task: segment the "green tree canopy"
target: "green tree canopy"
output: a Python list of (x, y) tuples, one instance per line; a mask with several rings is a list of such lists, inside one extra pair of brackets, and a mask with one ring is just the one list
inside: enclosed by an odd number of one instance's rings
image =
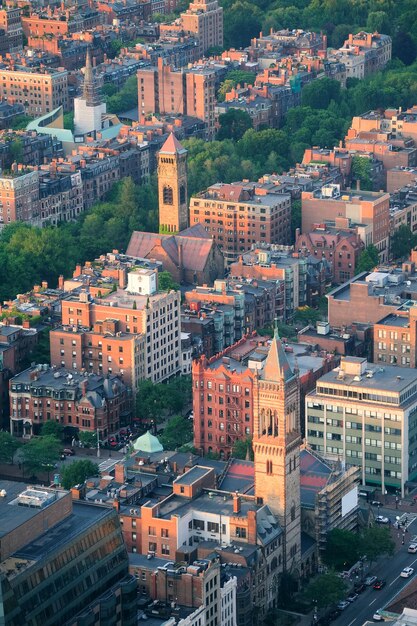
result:
[(245, 111), (239, 109), (231, 108), (226, 113), (219, 115), (219, 123), (220, 127), (217, 136), (217, 140), (230, 139), (237, 141), (242, 137), (249, 128), (252, 128), (252, 121), (249, 114)]
[(161, 443), (166, 450), (174, 450), (179, 448), (185, 444), (192, 441), (193, 437), (192, 421), (180, 416), (174, 416), (169, 419), (165, 425), (163, 434), (159, 438)]
[(9, 463), (13, 464), (14, 456), (17, 450), (22, 446), (21, 442), (9, 433), (5, 431), (0, 431), (0, 463)]
[(305, 591), (305, 597), (316, 604), (319, 609), (324, 609), (336, 603), (344, 598), (347, 588), (345, 581), (332, 572), (331, 572), (317, 576), (310, 581)]
[(42, 425), (41, 432), (42, 436), (54, 436), (58, 441), (62, 440), (63, 434), (63, 427), (60, 423), (53, 420), (49, 420)]
[(359, 156), (354, 156), (352, 159), (352, 175), (354, 180), (357, 181), (359, 180), (361, 189), (366, 190), (372, 190), (372, 183), (371, 172), (372, 166), (370, 158)]
[(89, 448), (93, 448), (97, 446), (97, 433), (94, 431), (84, 431), (80, 430), (78, 434), (78, 438), (80, 442), (84, 447)]
[(77, 460), (61, 468), (61, 484), (64, 489), (70, 489), (76, 485), (85, 483), (84, 482), (87, 478), (99, 475), (99, 468), (97, 464), (89, 460)]
[(309, 83), (303, 88), (302, 95), (302, 105), (310, 107), (313, 109), (326, 109), (332, 100), (338, 102), (340, 98), (340, 82), (325, 77), (320, 80), (316, 80)]
[(377, 248), (373, 244), (369, 244), (360, 254), (356, 268), (356, 272), (359, 273), (366, 271), (370, 271), (378, 265), (379, 261), (379, 257)]
[(158, 273), (158, 289), (162, 291), (179, 290), (179, 286), (173, 279), (172, 274), (168, 271), (164, 270), (164, 271)]
[(391, 253), (395, 259), (404, 259), (409, 257), (411, 251), (417, 244), (417, 238), (416, 234), (413, 234), (409, 226), (405, 224), (401, 224), (397, 230), (391, 235), (390, 248)]
[(241, 440), (236, 440), (233, 446), (232, 453), (232, 457), (239, 459), (246, 459), (248, 455), (250, 460), (253, 460), (252, 440), (249, 436), (245, 439)]
[(361, 536), (361, 549), (363, 554), (365, 554), (370, 562), (377, 560), (381, 555), (391, 556), (394, 554), (395, 548), (395, 544), (391, 536), (389, 529), (385, 527), (376, 525), (363, 530)]
[(361, 555), (361, 543), (359, 535), (350, 531), (339, 529), (333, 529), (328, 533), (327, 538), (326, 551), (324, 555), (324, 560), (327, 565), (339, 571), (349, 569), (358, 560)]
[(47, 472), (49, 474), (60, 457), (62, 445), (58, 439), (50, 434), (49, 436), (35, 437), (23, 446), (20, 453), (25, 470), (30, 473)]

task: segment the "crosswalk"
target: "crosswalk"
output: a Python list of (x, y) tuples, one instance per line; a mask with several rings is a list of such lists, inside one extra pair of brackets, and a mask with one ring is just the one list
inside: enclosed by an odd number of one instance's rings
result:
[(399, 518), (395, 523), (399, 522), (400, 529), (404, 529), (409, 527), (417, 518), (417, 514), (415, 513), (404, 513), (401, 515), (397, 517)]

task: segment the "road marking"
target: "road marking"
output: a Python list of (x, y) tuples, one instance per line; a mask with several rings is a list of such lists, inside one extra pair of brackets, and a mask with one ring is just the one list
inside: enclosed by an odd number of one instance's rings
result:
[(356, 621), (356, 617), (355, 619), (351, 621), (348, 625), (349, 626), (350, 626)]
[(392, 586), (400, 577), (401, 576), (397, 576), (389, 585), (390, 586)]
[(376, 602), (376, 598), (371, 602), (368, 604), (371, 605)]

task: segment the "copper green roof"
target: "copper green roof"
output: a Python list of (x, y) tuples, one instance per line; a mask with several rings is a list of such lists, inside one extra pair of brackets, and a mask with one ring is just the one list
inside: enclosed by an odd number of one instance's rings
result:
[(134, 450), (149, 453), (149, 454), (163, 451), (163, 447), (160, 443), (157, 437), (153, 435), (148, 431), (141, 436), (137, 438), (133, 445)]

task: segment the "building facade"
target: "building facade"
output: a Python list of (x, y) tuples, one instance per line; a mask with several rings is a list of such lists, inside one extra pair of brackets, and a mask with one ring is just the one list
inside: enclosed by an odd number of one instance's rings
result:
[(188, 205), (187, 182), (187, 152), (172, 132), (158, 153), (158, 188), (159, 210), (159, 232), (163, 234), (171, 233), (175, 234), (188, 228)]
[(227, 264), (237, 260), (239, 255), (249, 250), (255, 242), (264, 242), (282, 244), (288, 244), (290, 240), (291, 208), (291, 199), (290, 195), (274, 192), (274, 190), (264, 188), (262, 184), (241, 182), (230, 184), (217, 183), (190, 199), (190, 224), (200, 223), (219, 245), (223, 252)]
[(2, 82), (2, 97), (11, 104), (18, 103), (23, 104), (26, 114), (32, 117), (38, 117), (62, 106), (65, 112), (69, 110), (68, 82), (68, 72), (64, 70), (45, 69), (42, 71), (36, 71), (18, 66), (20, 67), (4, 67), (0, 68), (0, 78)]
[(355, 357), (342, 357), (340, 367), (325, 375), (317, 381), (316, 390), (306, 395), (306, 432), (308, 445), (326, 458), (338, 460), (347, 465), (358, 465), (361, 469), (362, 484), (378, 485), (384, 493), (387, 488), (399, 490), (404, 497), (407, 482), (415, 477), (417, 470), (417, 375), (414, 369), (398, 369), (392, 366), (369, 364), (366, 359)]

